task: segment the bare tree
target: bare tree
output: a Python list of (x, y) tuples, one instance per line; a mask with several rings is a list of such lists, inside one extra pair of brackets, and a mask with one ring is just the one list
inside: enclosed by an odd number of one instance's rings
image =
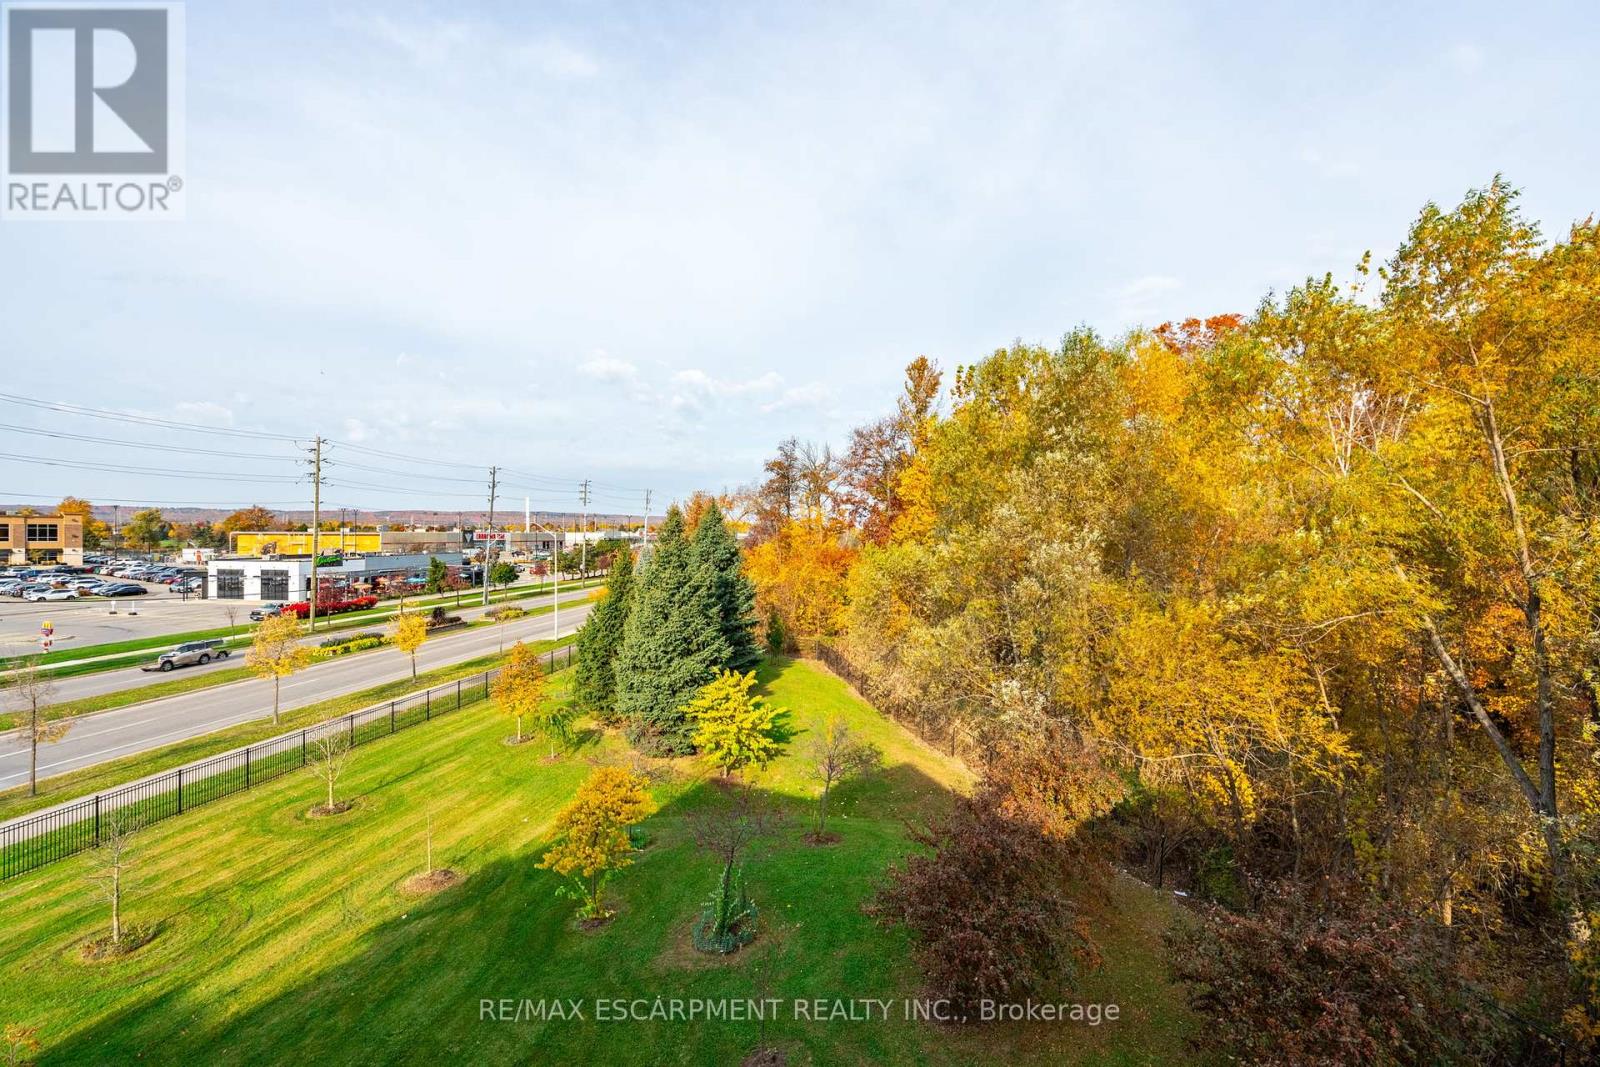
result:
[(226, 618), (228, 619), (228, 633), (230, 638), (235, 634), (239, 609), (237, 605), (230, 601), (224, 604), (223, 610)]
[(426, 813), (425, 844), (426, 863), (423, 873), (424, 877), (433, 875), (435, 869), (433, 861), (433, 822), (431, 809)]
[(20, 731), (30, 747), (29, 788), (31, 797), (37, 795), (38, 748), (42, 744), (56, 743), (66, 735), (71, 725), (67, 720), (47, 720), (45, 711), (54, 699), (55, 688), (50, 676), (41, 670), (41, 657), (35, 656), (27, 659), (13, 672), (8, 685), (12, 702), (19, 714)]
[(856, 736), (841, 716), (831, 717), (822, 732), (813, 737), (808, 752), (812, 773), (821, 782), (822, 788), (818, 801), (817, 820), (811, 839), (822, 840), (832, 788), (845, 779), (874, 771), (882, 764), (882, 754), (877, 745)]
[(111, 946), (118, 947), (122, 944), (123, 930), (121, 918), (121, 907), (125, 876), (132, 864), (131, 849), (135, 833), (139, 827), (138, 822), (123, 810), (115, 810), (101, 817), (100, 844), (90, 854), (90, 870), (87, 877), (99, 890), (111, 909)]
[(760, 793), (750, 785), (737, 785), (728, 789), (725, 801), (707, 808), (689, 818), (691, 836), (697, 845), (720, 860), (726, 870), (732, 870), (749, 847), (755, 842), (778, 832), (786, 822), (782, 812), (765, 801)]
[(336, 802), (335, 788), (338, 780), (348, 767), (353, 755), (353, 749), (350, 738), (344, 730), (336, 728), (328, 730), (312, 740), (310, 745), (308, 769), (314, 776), (325, 783), (327, 791), (327, 803), (318, 814), (334, 814), (344, 809)]

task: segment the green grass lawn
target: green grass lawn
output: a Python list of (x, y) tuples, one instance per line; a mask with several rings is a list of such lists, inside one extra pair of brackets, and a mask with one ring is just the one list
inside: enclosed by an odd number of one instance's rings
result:
[[(842, 843), (817, 849), (800, 841), (798, 824), (748, 864), (749, 885), (764, 917), (758, 942), (728, 959), (704, 957), (690, 948), (688, 930), (715, 878), (715, 864), (688, 841), (684, 816), (716, 799), (719, 787), (696, 760), (675, 761), (656, 791), (662, 810), (645, 824), (650, 844), (610, 886), (617, 919), (596, 931), (580, 931), (552, 873), (535, 868), (554, 815), (595, 764), (629, 759), (616, 734), (597, 735), (554, 764), (543, 759), (543, 745), (503, 746), (511, 723), (491, 705), (480, 705), (359, 749), (342, 789), (358, 806), (335, 820), (307, 820), (321, 784), (301, 772), (142, 832), (124, 917), (159, 928), (155, 940), (120, 962), (83, 964), (77, 947), (107, 924), (106, 911), (85, 880), (85, 856), (0, 885), (0, 1022), (38, 1026), (45, 1046), (39, 1063), (453, 1063), (736, 1064), (758, 1041), (757, 1022), (597, 1022), (595, 998), (782, 998), (785, 1012), (766, 1032), (797, 1063), (1179, 1063), (1190, 1021), (1160, 971), (1157, 948), (1170, 908), (1143, 887), (1121, 882), (1094, 915), (1108, 965), (1086, 980), (1076, 999), (1117, 1001), (1124, 1017), (1113, 1025), (1038, 1024), (959, 1029), (902, 1021), (794, 1021), (793, 999), (915, 996), (917, 977), (903, 932), (879, 928), (860, 911), (889, 862), (907, 851), (904, 821), (920, 819), (969, 783), (964, 770), (876, 715), (835, 678), (808, 664), (786, 661), (763, 669), (766, 690), (809, 730), (837, 711), (884, 747), (887, 765), (881, 776), (840, 788), (834, 806)], [(498, 1022), (480, 1019), (481, 1000), (580, 998), (589, 1006), (587, 1021)], [(437, 861), (464, 874), (465, 882), (432, 898), (406, 898), (398, 886), (422, 865), (424, 824), (432, 813)], [(802, 822), (813, 787), (793, 755), (770, 769), (760, 783)], [(555, 679), (558, 698), (571, 676)]]

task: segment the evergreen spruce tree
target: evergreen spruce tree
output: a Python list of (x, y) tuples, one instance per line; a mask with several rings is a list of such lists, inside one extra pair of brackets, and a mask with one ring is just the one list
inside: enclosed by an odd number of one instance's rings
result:
[(740, 550), (716, 503), (707, 506), (696, 529), (691, 548), (692, 581), (705, 589), (714, 603), (722, 636), (728, 647), (728, 656), (720, 668), (743, 673), (751, 670), (760, 660), (761, 654), (755, 635), (756, 622), (755, 605), (756, 593), (753, 583), (743, 574)]
[(730, 657), (713, 588), (708, 583), (694, 581), (695, 572), (681, 512), (673, 506), (663, 522), (652, 557), (635, 591), (633, 608), (626, 621), (622, 646), (616, 661), (616, 709), (626, 720), (629, 740), (642, 750), (657, 755), (685, 754), (693, 750), (691, 727), (682, 709), (701, 687), (711, 680)]
[(576, 640), (578, 658), (574, 680), (574, 694), (579, 705), (604, 722), (615, 722), (619, 717), (616, 708), (616, 668), (627, 620), (633, 606), (636, 585), (631, 551), (623, 548), (617, 552), (607, 579), (606, 594), (587, 619)]

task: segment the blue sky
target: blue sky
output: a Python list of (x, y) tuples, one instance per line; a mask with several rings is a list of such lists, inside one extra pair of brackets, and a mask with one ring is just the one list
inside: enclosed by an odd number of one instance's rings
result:
[[(534, 506), (575, 506), (577, 479), (601, 482), (602, 506), (637, 509), (637, 487), (664, 499), (751, 480), (774, 443), (787, 434), (831, 440), (888, 408), (903, 364), (920, 353), (953, 367), (1017, 338), (1048, 343), (1081, 322), (1111, 333), (1184, 315), (1252, 310), (1266, 292), (1330, 270), (1343, 277), (1366, 248), (1385, 256), (1426, 199), (1446, 201), (1504, 171), (1549, 234), (1600, 207), (1600, 149), (1594, 136), (1600, 21), (1594, 6), (1161, 4), (743, 5), (225, 3), (188, 4), (188, 220), (172, 224), (0, 225), (0, 391), (194, 422), (333, 438), (396, 452), (540, 474)], [(0, 458), (0, 500), (73, 492), (104, 500), (289, 501), (301, 487), (36, 466)], [(285, 444), (258, 462), (110, 448), (0, 431), (0, 452), (204, 471), (292, 472)], [(460, 469), (393, 462), (364, 482), (410, 486), (409, 495), (341, 487), (334, 503), (472, 507)], [(229, 442), (0, 404), (0, 424), (220, 448)]]

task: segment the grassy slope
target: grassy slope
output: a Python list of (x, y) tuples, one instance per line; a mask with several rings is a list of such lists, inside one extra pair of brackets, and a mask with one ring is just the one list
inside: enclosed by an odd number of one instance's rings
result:
[[(907, 849), (902, 823), (943, 803), (965, 774), (854, 700), (840, 682), (805, 664), (786, 663), (764, 671), (771, 693), (809, 729), (837, 710), (884, 745), (890, 767), (877, 779), (845, 786), (837, 796), (841, 845), (811, 849), (789, 831), (749, 867), (750, 886), (766, 917), (758, 944), (727, 960), (709, 960), (688, 948), (687, 930), (714, 878), (714, 865), (686, 841), (683, 816), (715, 794), (696, 762), (684, 760), (657, 793), (663, 810), (647, 824), (653, 843), (611, 886), (620, 917), (597, 932), (579, 932), (551, 874), (534, 867), (553, 815), (595, 762), (627, 759), (615, 735), (600, 737), (554, 765), (541, 760), (540, 746), (503, 747), (508, 724), (491, 706), (479, 707), (359, 750), (346, 789), (361, 800), (354, 814), (336, 822), (308, 822), (301, 813), (316, 800), (319, 784), (301, 773), (144, 832), (125, 914), (132, 921), (160, 924), (159, 937), (128, 960), (92, 966), (77, 962), (76, 945), (105, 924), (104, 910), (84, 882), (81, 856), (0, 888), (0, 1021), (38, 1025), (47, 1047), (40, 1063), (159, 1062), (254, 1063), (462, 1062), (734, 1063), (758, 1041), (755, 1022), (479, 1022), (480, 997), (903, 997), (917, 988), (903, 933), (878, 929), (859, 909), (887, 863)], [(1187, 1022), (1153, 955), (1166, 907), (1146, 892), (1122, 886), (1099, 926), (1109, 965), (1086, 984), (1083, 996), (1118, 1000), (1128, 1021), (1114, 1026), (1034, 1025), (955, 1031), (923, 1024), (778, 1021), (768, 1033), (801, 1063), (1127, 1063), (1179, 1061)], [(466, 883), (427, 901), (406, 900), (395, 887), (420, 865), (423, 813), (433, 811), (438, 860), (467, 874)], [(796, 760), (786, 757), (762, 782), (800, 813), (811, 788)], [(771, 952), (774, 976), (771, 992), (757, 993), (751, 965)]]

